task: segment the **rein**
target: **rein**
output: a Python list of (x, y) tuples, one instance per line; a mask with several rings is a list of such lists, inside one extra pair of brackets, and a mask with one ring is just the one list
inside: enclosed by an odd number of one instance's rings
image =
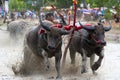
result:
[(62, 42), (62, 41), (61, 39), (55, 47), (55, 50)]
[(96, 39), (96, 37), (92, 35), (89, 36), (93, 39), (91, 40), (94, 40), (97, 44), (101, 44), (101, 41)]

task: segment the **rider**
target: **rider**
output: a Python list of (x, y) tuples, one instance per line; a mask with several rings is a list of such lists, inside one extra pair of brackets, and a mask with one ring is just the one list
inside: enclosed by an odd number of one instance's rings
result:
[(55, 24), (58, 24), (62, 22), (63, 24), (67, 24), (66, 23), (63, 17), (59, 12), (58, 14), (61, 19), (59, 20), (61, 21), (56, 20), (54, 14), (55, 13), (50, 12), (46, 14), (46, 16), (45, 20), (50, 21)]
[[(50, 25), (51, 23), (53, 27), (57, 27), (61, 28), (62, 26), (63, 25), (61, 24), (66, 25), (66, 23), (62, 15), (60, 13), (59, 15), (61, 19), (61, 22), (63, 23), (58, 22), (54, 17), (54, 14), (51, 12), (47, 13), (45, 16), (45, 20), (43, 21), (44, 25), (48, 25), (52, 26)], [(41, 33), (45, 32), (41, 29), (40, 33)], [(50, 24), (49, 25), (49, 23), (50, 23)]]
[(54, 23), (54, 17), (53, 13), (49, 13), (51, 12), (47, 13), (45, 17), (45, 22), (46, 20), (51, 22)]

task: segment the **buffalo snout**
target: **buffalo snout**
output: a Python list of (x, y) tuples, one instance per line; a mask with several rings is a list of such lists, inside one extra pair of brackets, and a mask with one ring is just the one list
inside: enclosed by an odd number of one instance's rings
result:
[(105, 46), (106, 45), (106, 41), (97, 41), (98, 44), (102, 46)]
[(55, 46), (52, 45), (48, 45), (48, 49), (55, 49)]
[(106, 41), (101, 41), (101, 45), (105, 46), (106, 45)]

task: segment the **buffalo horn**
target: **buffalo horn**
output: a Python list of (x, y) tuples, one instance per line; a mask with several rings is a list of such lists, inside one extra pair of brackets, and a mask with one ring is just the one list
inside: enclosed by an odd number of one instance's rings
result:
[(95, 26), (86, 26), (82, 25), (79, 21), (79, 23), (82, 27), (83, 29), (88, 30), (95, 30)]
[(105, 27), (104, 28), (105, 31), (109, 31), (112, 27), (111, 22), (109, 22), (109, 25), (111, 26)]
[(45, 30), (50, 31), (50, 27), (44, 24), (42, 21), (41, 15), (39, 15), (39, 20), (40, 24)]

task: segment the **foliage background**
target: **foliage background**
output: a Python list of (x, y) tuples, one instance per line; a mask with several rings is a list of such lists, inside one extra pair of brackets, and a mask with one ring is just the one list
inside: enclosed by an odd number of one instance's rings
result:
[[(36, 10), (40, 8), (42, 6), (49, 6), (53, 4), (54, 5), (59, 8), (68, 8), (73, 5), (73, 4), (72, 0), (9, 0), (9, 6), (11, 10), (15, 10), (28, 9), (32, 9)], [(78, 4), (77, 5), (79, 8), (80, 4), (84, 2), (88, 4), (89, 3), (91, 7), (100, 7), (104, 6), (108, 7), (117, 6), (118, 8), (119, 4), (118, 2), (120, 1), (120, 0), (77, 0)]]
[[(32, 10), (36, 10), (34, 11), (40, 10), (38, 9), (42, 6), (47, 6), (54, 5), (58, 8), (70, 8), (68, 7), (73, 6), (73, 0), (9, 0), (9, 5), (10, 11), (15, 11), (28, 10), (26, 9)], [(111, 6), (116, 6), (116, 11), (117, 9), (118, 14), (120, 14), (120, 9), (119, 4), (120, 6), (120, 0), (77, 0), (77, 7), (80, 7), (81, 2), (82, 3), (86, 3), (91, 5), (89, 6), (93, 8), (94, 7), (99, 7), (97, 8), (102, 7), (104, 7), (102, 6), (109, 8), (113, 7)], [(111, 14), (108, 10), (106, 11), (105, 12), (105, 16), (107, 19), (111, 18), (111, 16), (110, 18)]]

